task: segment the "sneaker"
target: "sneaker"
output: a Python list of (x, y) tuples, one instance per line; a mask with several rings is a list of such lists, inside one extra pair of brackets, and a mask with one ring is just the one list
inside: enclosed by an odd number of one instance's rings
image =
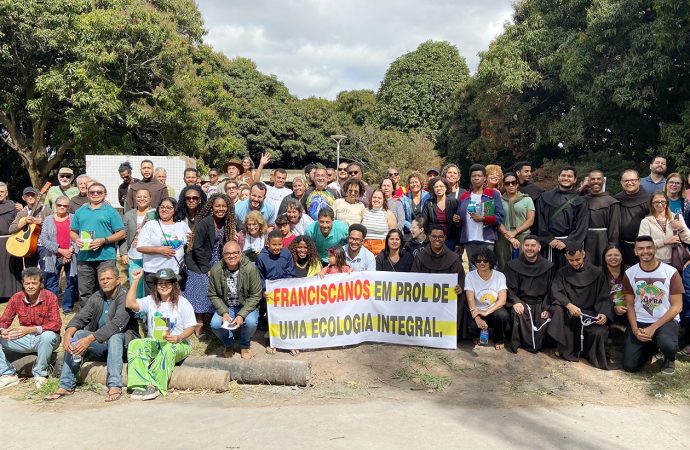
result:
[(42, 376), (34, 376), (34, 381), (35, 387), (38, 391), (47, 381), (47, 378)]
[(0, 389), (1, 389), (15, 385), (19, 383), (19, 379), (17, 375), (13, 374), (12, 375), (8, 375), (0, 376)]
[(654, 358), (657, 360), (663, 360), (665, 358), (663, 353), (660, 350), (655, 356)]
[(159, 391), (155, 386), (149, 385), (145, 391), (144, 391), (142, 396), (142, 400), (146, 401), (148, 400), (152, 400), (156, 398), (160, 395)]
[(136, 388), (134, 389), (133, 389), (131, 394), (130, 397), (133, 400), (141, 400), (143, 397), (145, 391), (144, 389)]
[(669, 360), (665, 360), (663, 365), (662, 368), (661, 372), (666, 375), (673, 375), (675, 372), (675, 361)]

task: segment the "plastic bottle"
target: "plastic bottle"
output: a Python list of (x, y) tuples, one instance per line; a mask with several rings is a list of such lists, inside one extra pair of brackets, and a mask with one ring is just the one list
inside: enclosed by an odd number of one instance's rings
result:
[(519, 248), (514, 248), (512, 254), (512, 259), (517, 259), (519, 256)]
[(488, 345), (489, 337), (489, 330), (487, 329), (482, 329), (480, 332), (480, 339), (479, 341), (480, 345)]
[[(78, 363), (80, 363), (82, 359), (81, 355), (74, 355), (73, 353), (72, 358), (73, 362)], [(71, 340), (71, 345), (74, 346), (77, 342), (78, 341), (77, 339), (73, 337)]]

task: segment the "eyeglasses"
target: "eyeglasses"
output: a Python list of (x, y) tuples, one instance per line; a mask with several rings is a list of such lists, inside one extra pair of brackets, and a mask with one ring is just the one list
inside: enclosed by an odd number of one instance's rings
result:
[(445, 238), (445, 236), (443, 235), (430, 235), (429, 238), (435, 240), (444, 240)]
[(475, 261), (475, 265), (478, 264), (487, 264), (490, 262), (486, 259), (478, 259)]
[(175, 209), (171, 206), (161, 206), (163, 205), (159, 206), (159, 209), (162, 210), (171, 210)]
[(195, 201), (199, 201), (200, 199), (200, 197), (198, 196), (187, 196), (186, 195), (185, 200)]
[(516, 181), (508, 181), (503, 183), (505, 184), (503, 185), (508, 186), (514, 186), (518, 184), (518, 182)]
[(683, 185), (681, 184), (683, 183), (679, 182), (670, 181), (666, 184), (671, 185), (678, 186)]
[(347, 239), (351, 242), (355, 243), (359, 243), (363, 241), (363, 239), (351, 237), (350, 237)]
[(88, 191), (88, 194), (91, 195), (101, 195), (105, 193), (105, 191), (103, 190), (99, 190), (95, 191)]
[(70, 206), (67, 204), (56, 204), (57, 207), (62, 207), (66, 208)]
[(391, 176), (397, 176), (400, 174), (397, 172), (389, 172), (388, 175)]
[(226, 257), (230, 257), (239, 255), (242, 252), (238, 251), (234, 251), (236, 252), (223, 252), (223, 256)]
[(72, 178), (72, 175), (66, 174), (60, 174), (59, 173), (58, 178), (64, 178), (68, 179)]
[(345, 168), (338, 168), (338, 171), (341, 172), (347, 172), (347, 169)]

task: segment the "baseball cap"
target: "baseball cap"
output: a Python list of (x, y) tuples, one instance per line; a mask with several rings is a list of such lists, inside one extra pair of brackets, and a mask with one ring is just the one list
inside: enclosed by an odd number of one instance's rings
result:
[(60, 167), (58, 174), (65, 174), (74, 175), (73, 170), (70, 168), (66, 167), (62, 167), (61, 169)]
[(37, 193), (37, 191), (32, 187), (27, 187), (25, 188), (24, 188), (22, 196), (23, 195), (32, 194), (36, 195)]

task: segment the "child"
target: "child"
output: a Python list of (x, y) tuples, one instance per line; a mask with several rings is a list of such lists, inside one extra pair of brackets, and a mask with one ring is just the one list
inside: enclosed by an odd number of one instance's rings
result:
[(411, 237), (405, 245), (404, 248), (411, 254), (416, 257), (420, 250), (428, 244), (428, 240), (424, 230), (426, 225), (426, 218), (420, 217), (413, 219), (410, 231)]
[(325, 275), (341, 273), (351, 273), (351, 268), (347, 265), (346, 261), (346, 257), (344, 249), (340, 246), (336, 246), (328, 249), (328, 265), (321, 270), (319, 276), (323, 278)]
[(291, 229), (290, 223), (287, 215), (284, 214), (277, 217), (275, 221), (276, 228), (281, 234), (283, 238), (283, 248), (287, 248), (297, 235)]
[[(259, 305), (259, 312), (261, 319), (265, 316), (267, 311), (265, 295), (266, 286), (265, 280), (275, 280), (295, 277), (294, 264), (291, 252), (287, 249), (283, 247), (283, 237), (280, 231), (274, 230), (269, 233), (266, 241), (266, 245), (257, 256), (255, 264), (260, 274), (263, 292), (263, 295)], [(265, 351), (270, 354), (275, 353), (275, 348), (268, 346)], [(262, 320), (267, 324), (267, 318)]]

